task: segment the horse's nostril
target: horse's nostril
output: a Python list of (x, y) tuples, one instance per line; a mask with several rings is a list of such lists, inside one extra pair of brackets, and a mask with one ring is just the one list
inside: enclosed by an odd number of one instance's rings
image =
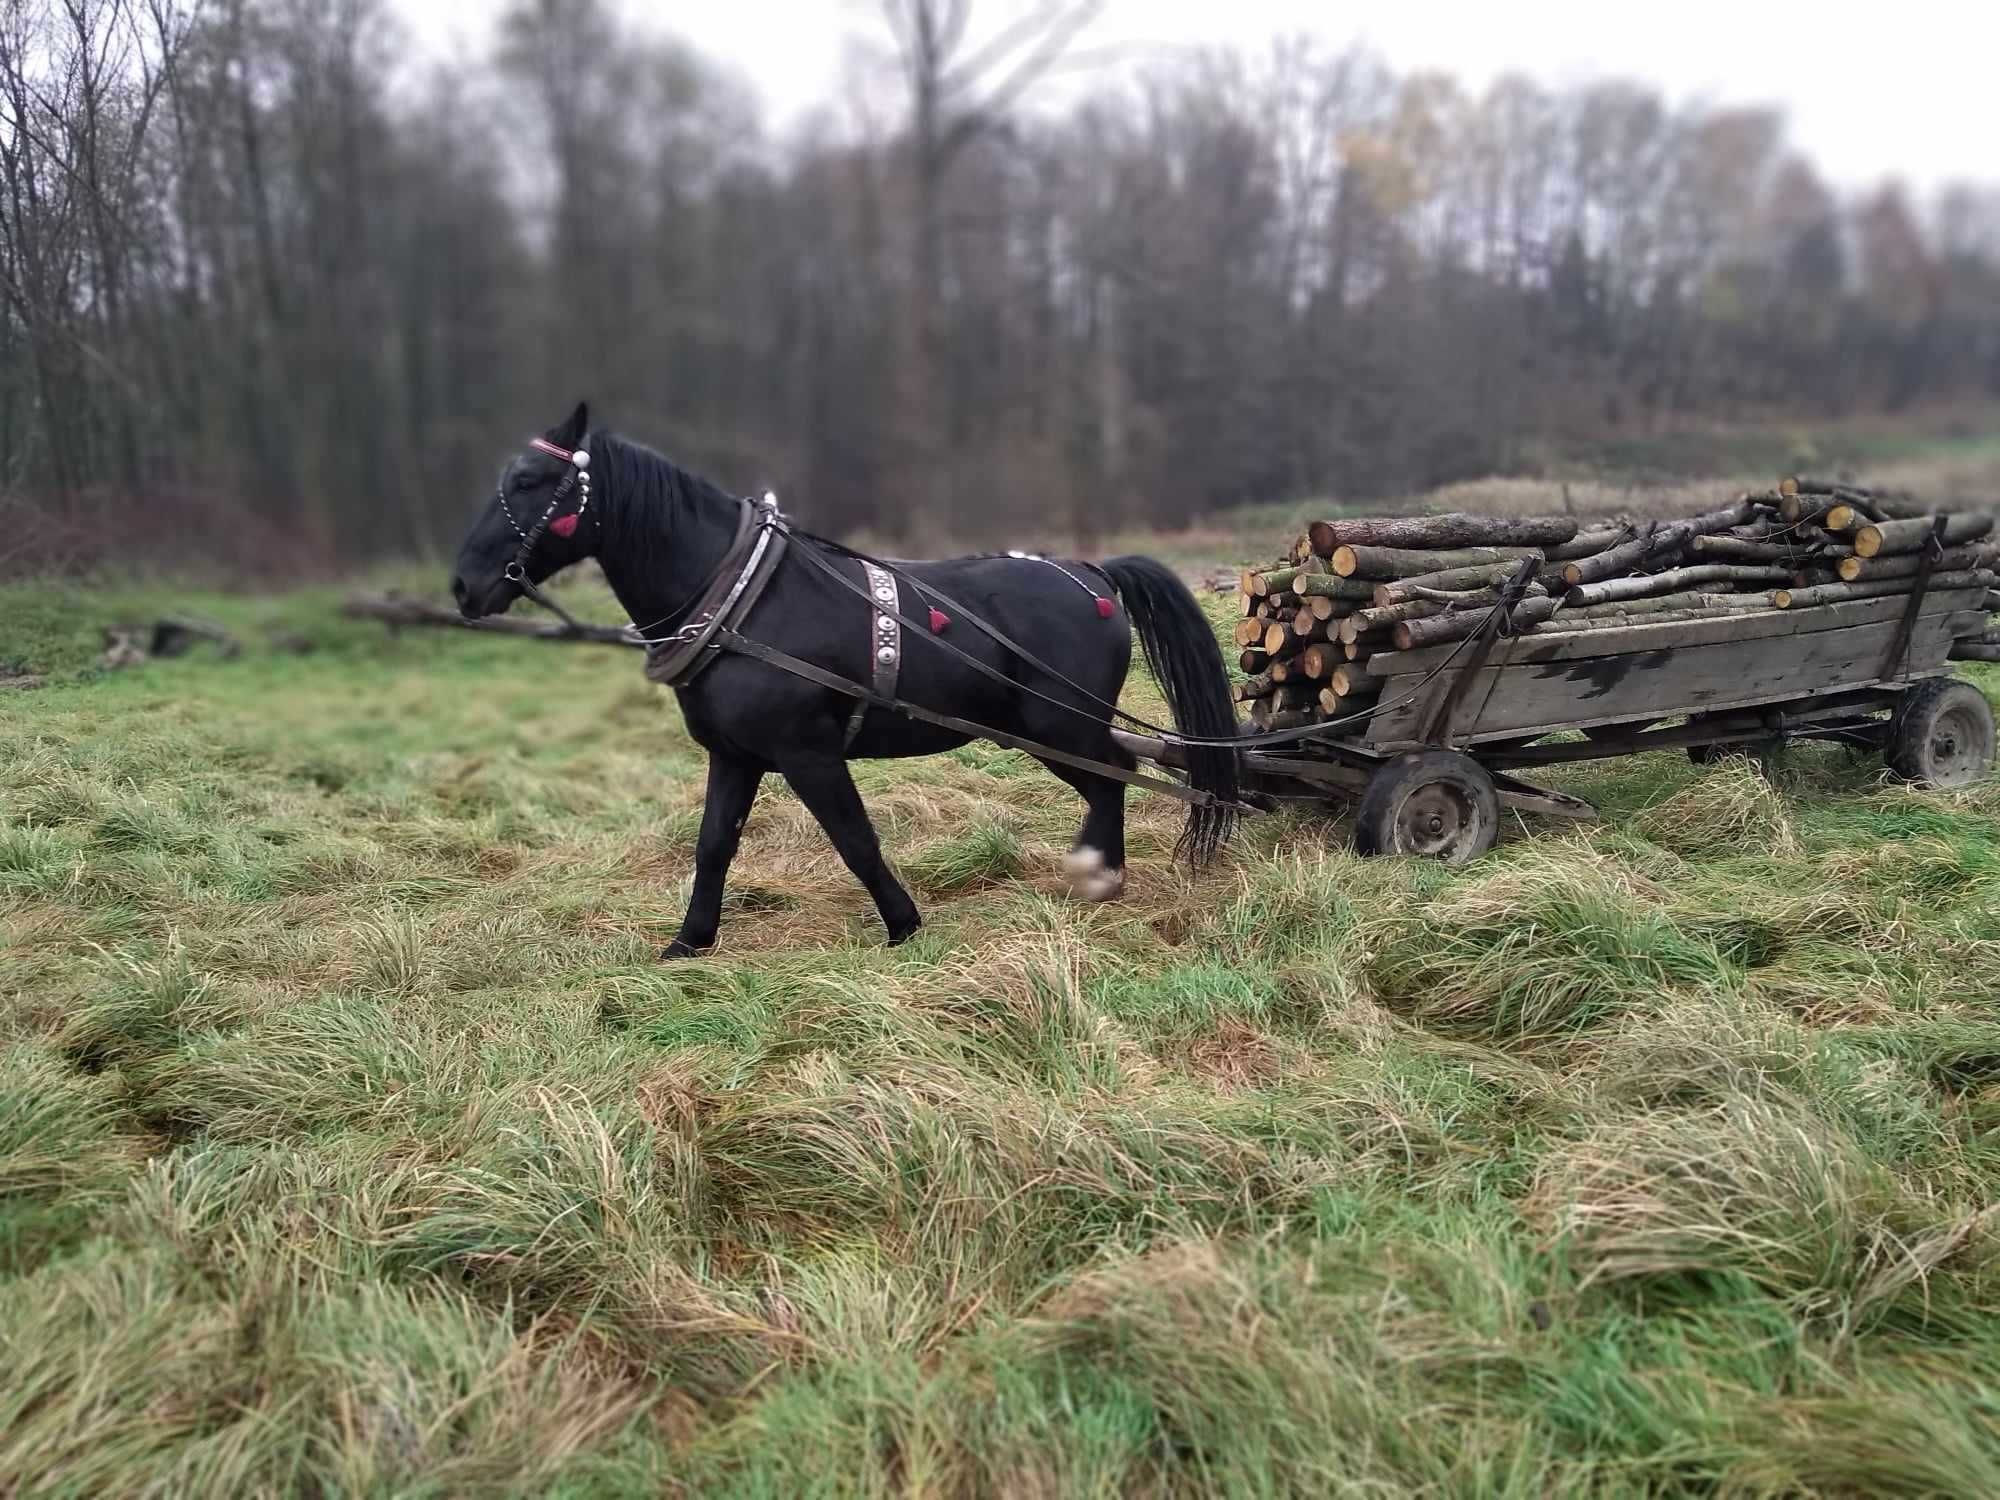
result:
[(452, 595), (457, 602), (463, 603), (466, 599), (467, 589), (462, 577), (454, 575), (451, 580), (450, 586)]

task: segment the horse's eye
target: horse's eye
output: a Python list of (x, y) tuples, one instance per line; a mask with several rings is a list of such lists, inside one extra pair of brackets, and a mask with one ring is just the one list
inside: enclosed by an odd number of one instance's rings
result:
[(516, 492), (524, 492), (536, 487), (537, 482), (534, 476), (525, 473), (516, 475), (511, 484), (512, 490)]

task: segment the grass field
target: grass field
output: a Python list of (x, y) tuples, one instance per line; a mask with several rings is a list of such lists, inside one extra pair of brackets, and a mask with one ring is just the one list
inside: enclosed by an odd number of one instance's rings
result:
[[(1497, 852), (1465, 870), (1356, 859), (1337, 819), (1260, 820), (1221, 867), (1191, 880), (1168, 868), (1177, 808), (1134, 799), (1133, 877), (1120, 904), (1070, 905), (1055, 878), (1081, 805), (1041, 770), (990, 748), (858, 772), (884, 838), (930, 925), (894, 952), (803, 809), (770, 784), (749, 826), (717, 955), (661, 967), (689, 876), (701, 767), (672, 706), (627, 655), (340, 623), (331, 594), (191, 601), (241, 631), (247, 651), (92, 675), (97, 627), (186, 596), (0, 590), (1, 650), (49, 676), (41, 691), (0, 690), (0, 1495), (1853, 1495), (2000, 1495), (2000, 785), (1951, 796), (1908, 791), (1837, 750), (1797, 751), (1775, 775), (1654, 756), (1551, 777), (1609, 814), (1584, 830), (1512, 824)], [(310, 633), (313, 655), (266, 650), (266, 626)]]

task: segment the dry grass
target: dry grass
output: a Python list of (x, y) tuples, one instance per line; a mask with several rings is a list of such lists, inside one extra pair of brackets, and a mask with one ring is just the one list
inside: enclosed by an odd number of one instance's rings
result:
[(1261, 820), (1222, 867), (1192, 879), (1169, 868), (1178, 808), (1134, 800), (1130, 894), (1105, 908), (1065, 902), (1056, 865), (1082, 809), (1038, 771), (986, 749), (859, 773), (890, 852), (926, 906), (926, 931), (896, 951), (802, 809), (774, 791), (752, 817), (718, 955), (675, 967), (652, 960), (683, 899), (700, 773), (675, 717), (611, 655), (546, 674), (504, 642), (384, 639), (303, 598), (284, 606), (326, 640), (308, 661), (184, 662), (7, 698), (0, 720), (0, 1492), (28, 1494), (1985, 1494), (2000, 1486), (1992, 1416), (1999, 1182), (2000, 793), (1913, 794), (1834, 754), (1694, 769), (1666, 755), (1560, 773), (1610, 814), (1599, 827), (1518, 832), (1469, 870), (1358, 860), (1337, 818)]

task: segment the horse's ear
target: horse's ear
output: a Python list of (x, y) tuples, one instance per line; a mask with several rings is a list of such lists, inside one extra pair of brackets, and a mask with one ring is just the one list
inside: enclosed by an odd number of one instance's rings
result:
[(560, 447), (573, 449), (581, 445), (589, 430), (589, 415), (587, 403), (579, 402), (569, 417), (561, 424), (547, 434), (548, 441)]

